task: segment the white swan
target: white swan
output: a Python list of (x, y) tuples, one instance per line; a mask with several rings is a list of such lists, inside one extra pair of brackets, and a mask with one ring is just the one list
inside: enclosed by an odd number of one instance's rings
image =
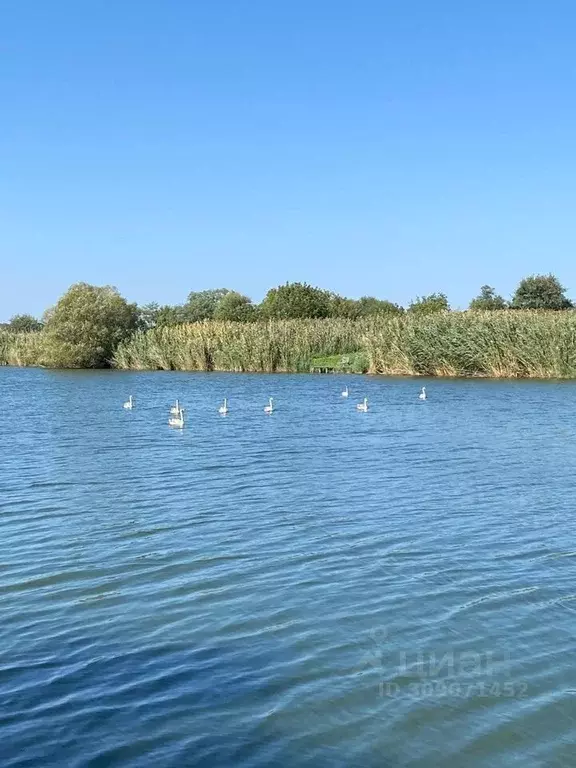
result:
[(169, 418), (168, 422), (169, 426), (177, 428), (184, 428), (184, 412), (182, 408), (180, 408), (178, 416)]
[(269, 398), (269, 405), (265, 406), (264, 411), (267, 413), (273, 413), (274, 408), (273, 407), (273, 398)]
[(419, 399), (422, 400), (426, 400), (427, 398), (426, 392), (426, 388), (423, 386), (419, 395)]
[(368, 401), (365, 397), (362, 403), (358, 403), (356, 407), (359, 411), (367, 412), (368, 410)]
[(133, 409), (134, 405), (134, 403), (132, 395), (130, 395), (129, 398), (129, 400), (123, 404), (123, 407), (126, 409)]
[(227, 400), (228, 399), (224, 398), (223, 405), (218, 409), (220, 414), (223, 415), (227, 415), (229, 411), (227, 404)]
[(180, 416), (180, 406), (179, 401), (177, 398), (175, 405), (170, 408), (170, 414), (178, 416), (179, 414)]
[(349, 391), (347, 385), (344, 390), (341, 394), (342, 397), (347, 398), (349, 395)]

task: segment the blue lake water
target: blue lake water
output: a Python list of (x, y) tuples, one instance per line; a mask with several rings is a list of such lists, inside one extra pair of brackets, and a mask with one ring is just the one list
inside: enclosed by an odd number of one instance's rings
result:
[[(145, 766), (298, 766), (375, 767), (575, 766), (576, 746), (576, 383), (445, 380), (427, 381), (428, 401), (417, 400), (422, 380), (365, 377), (106, 372), (58, 372), (2, 368), (0, 374), (0, 764), (3, 768)], [(188, 412), (184, 431), (167, 426), (169, 405), (178, 397)], [(270, 417), (262, 411), (271, 395), (278, 409)], [(357, 413), (355, 403), (367, 396), (370, 412)], [(229, 400), (229, 416), (216, 412), (223, 397)], [(131, 393), (136, 402), (133, 412), (121, 407)], [(339, 394), (349, 384), (348, 401)]]

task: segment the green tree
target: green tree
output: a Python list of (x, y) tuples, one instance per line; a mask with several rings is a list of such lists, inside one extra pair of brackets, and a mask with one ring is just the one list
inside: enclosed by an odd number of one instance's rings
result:
[(187, 300), (183, 307), (183, 314), (187, 322), (195, 322), (213, 318), (218, 305), (223, 298), (230, 292), (229, 289), (221, 288), (195, 292), (191, 292), (188, 296)]
[(156, 316), (156, 326), (170, 326), (189, 322), (186, 311), (185, 306), (181, 305), (164, 305), (159, 307)]
[(138, 307), (138, 328), (145, 331), (156, 327), (179, 324), (187, 322), (186, 309), (181, 305), (165, 305), (161, 306), (154, 302)]
[(386, 316), (402, 314), (404, 310), (402, 307), (387, 300), (383, 300), (368, 296), (364, 296), (358, 300), (359, 316), (364, 317), (379, 315), (388, 315)]
[(229, 321), (248, 322), (256, 319), (257, 313), (256, 307), (252, 303), (251, 299), (235, 291), (230, 291), (224, 295), (218, 303), (214, 313), (214, 320)]
[(571, 308), (573, 303), (565, 296), (565, 289), (553, 274), (547, 275), (533, 275), (523, 279), (518, 286), (511, 302), (511, 307), (515, 309), (536, 309), (559, 310)]
[(158, 325), (158, 318), (160, 310), (158, 303), (154, 302), (149, 303), (138, 307), (138, 325), (139, 329), (145, 331), (155, 327)]
[(330, 298), (330, 316), (335, 318), (356, 319), (360, 316), (360, 310), (357, 301), (334, 294)]
[(81, 282), (71, 286), (61, 298), (53, 309), (46, 313), (46, 364), (56, 367), (73, 368), (90, 368), (105, 367), (109, 365), (118, 344), (129, 337), (138, 326), (138, 311), (135, 304), (129, 304), (115, 288), (108, 286), (100, 287)]
[(330, 316), (339, 318), (356, 319), (364, 317), (377, 316), (388, 316), (396, 314), (400, 314), (404, 311), (402, 307), (385, 300), (381, 300), (374, 297), (364, 296), (357, 300), (346, 298), (336, 295), (332, 295)]
[(281, 286), (269, 290), (260, 306), (260, 311), (263, 317), (284, 319), (301, 318), (320, 318), (329, 317), (331, 310), (331, 294), (327, 291), (302, 283), (287, 283)]
[(410, 303), (408, 310), (409, 312), (422, 315), (445, 311), (449, 311), (450, 308), (447, 297), (444, 293), (432, 293), (432, 294), (420, 297), (418, 297)]
[(469, 307), (472, 310), (501, 310), (506, 309), (507, 303), (502, 296), (495, 293), (495, 289), (488, 285), (483, 285), (480, 290), (480, 294), (471, 301)]
[(43, 328), (43, 324), (34, 317), (28, 314), (20, 314), (12, 317), (7, 327), (8, 330), (17, 333), (34, 332), (39, 331)]

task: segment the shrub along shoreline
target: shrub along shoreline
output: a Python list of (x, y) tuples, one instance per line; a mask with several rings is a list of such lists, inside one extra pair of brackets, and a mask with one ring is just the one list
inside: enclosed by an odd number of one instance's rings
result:
[[(499, 311), (440, 312), (428, 315), (409, 314), (354, 320), (338, 318), (233, 322), (206, 321), (159, 327), (124, 335), (116, 345), (112, 356), (95, 365), (87, 362), (76, 365), (57, 363), (63, 367), (113, 367), (126, 370), (226, 371), (237, 372), (309, 372), (323, 362), (326, 368), (351, 372), (387, 375), (468, 376), (527, 378), (576, 378), (576, 311), (503, 310)], [(54, 367), (54, 339), (47, 330), (28, 333), (0, 332), (0, 365)]]

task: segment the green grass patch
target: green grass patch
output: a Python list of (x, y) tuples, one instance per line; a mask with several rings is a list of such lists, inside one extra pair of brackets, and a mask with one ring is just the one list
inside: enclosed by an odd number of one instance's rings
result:
[(369, 369), (370, 362), (368, 356), (365, 352), (359, 351), (357, 352), (340, 355), (316, 356), (311, 359), (310, 370), (323, 372), (321, 371), (344, 373), (355, 373), (359, 374), (366, 373)]

